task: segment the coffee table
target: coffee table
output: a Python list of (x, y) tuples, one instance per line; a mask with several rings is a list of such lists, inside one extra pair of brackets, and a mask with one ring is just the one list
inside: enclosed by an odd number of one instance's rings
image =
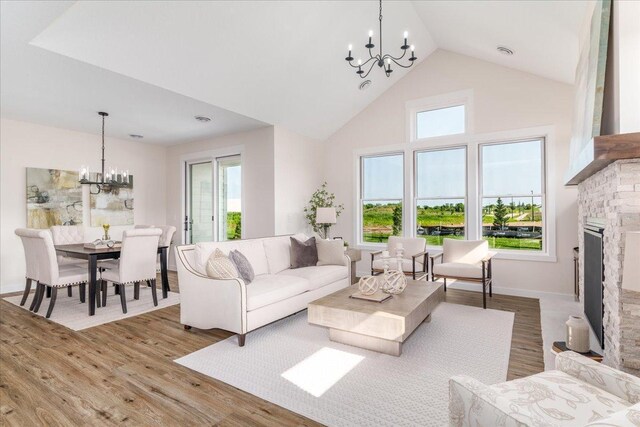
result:
[(329, 328), (329, 338), (334, 341), (399, 357), (402, 352), (402, 344), (423, 321), (429, 321), (432, 311), (444, 298), (443, 285), (436, 282), (418, 281), (409, 280), (403, 294), (396, 295), (381, 303), (350, 298), (350, 296), (358, 291), (357, 286), (351, 286), (309, 303), (308, 308), (308, 323)]

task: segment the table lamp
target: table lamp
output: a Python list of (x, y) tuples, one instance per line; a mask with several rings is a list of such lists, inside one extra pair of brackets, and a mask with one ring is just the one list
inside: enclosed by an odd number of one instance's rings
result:
[(329, 228), (332, 224), (336, 224), (337, 218), (336, 209), (333, 207), (318, 207), (316, 213), (316, 224), (320, 224), (323, 226), (324, 234), (324, 238), (327, 239), (329, 238)]

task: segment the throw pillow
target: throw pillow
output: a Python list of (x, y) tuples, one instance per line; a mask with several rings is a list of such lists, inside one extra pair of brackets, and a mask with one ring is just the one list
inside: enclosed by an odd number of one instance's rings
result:
[(293, 269), (311, 266), (315, 266), (318, 261), (318, 254), (316, 244), (316, 239), (313, 237), (303, 242), (300, 241), (290, 236), (291, 246), (291, 268)]
[(334, 240), (318, 239), (316, 242), (318, 257), (318, 261), (317, 265), (345, 265), (344, 252), (344, 245), (342, 240)]
[(254, 271), (252, 266), (248, 260), (240, 251), (236, 250), (232, 250), (229, 254), (229, 258), (234, 264), (240, 276), (247, 285), (252, 282), (255, 276)]
[(214, 279), (231, 279), (239, 277), (238, 272), (233, 262), (217, 247), (214, 252), (209, 257), (206, 264), (206, 271), (208, 276)]

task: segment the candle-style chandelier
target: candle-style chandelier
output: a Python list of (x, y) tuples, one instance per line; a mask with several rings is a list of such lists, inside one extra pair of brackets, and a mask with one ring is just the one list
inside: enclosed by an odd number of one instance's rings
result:
[(107, 191), (111, 188), (116, 187), (125, 187), (129, 185), (130, 181), (130, 176), (128, 170), (124, 170), (118, 171), (116, 167), (108, 168), (105, 172), (105, 119), (109, 114), (105, 112), (101, 112), (97, 113), (102, 117), (102, 127), (101, 168), (101, 172), (97, 175), (96, 180), (92, 181), (90, 177), (89, 166), (81, 166), (79, 173), (79, 180), (80, 184), (93, 185), (97, 186), (97, 194), (104, 189)]
[[(404, 43), (400, 48), (403, 52), (401, 56), (395, 57), (389, 54), (383, 54), (382, 45), (382, 0), (380, 0), (379, 21), (379, 53), (373, 55), (372, 50), (375, 46), (372, 41), (373, 31), (369, 31), (369, 38), (368, 43), (364, 45), (368, 50), (369, 58), (363, 63), (362, 59), (358, 59), (354, 64), (352, 54), (352, 45), (348, 45), (348, 55), (345, 59), (350, 66), (357, 69), (356, 73), (363, 79), (367, 77), (376, 64), (383, 69), (388, 78), (393, 71), (391, 66), (392, 62), (397, 65), (403, 68), (410, 68), (417, 58), (414, 53), (415, 47), (408, 44), (408, 32), (404, 31)], [(405, 65), (400, 62), (407, 54), (407, 50), (411, 50), (411, 57), (407, 58), (409, 62)], [(366, 71), (364, 70), (369, 67)]]

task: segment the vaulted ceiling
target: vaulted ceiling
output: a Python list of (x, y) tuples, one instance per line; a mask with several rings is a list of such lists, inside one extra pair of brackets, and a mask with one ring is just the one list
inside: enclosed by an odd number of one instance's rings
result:
[[(360, 80), (344, 61), (347, 44), (354, 44), (354, 57), (364, 56), (365, 37), (370, 28), (377, 33), (378, 3), (374, 1), (281, 1), (47, 2), (2, 2), (2, 27), (1, 102), (3, 116), (91, 131), (87, 126), (96, 126), (89, 118), (96, 110), (109, 108), (114, 119), (111, 132), (122, 134), (143, 133), (148, 142), (175, 143), (271, 124), (281, 125), (312, 138), (325, 139), (346, 123), (410, 70), (397, 69), (389, 79), (377, 69), (369, 76), (372, 83), (367, 91), (358, 90)], [(578, 53), (578, 34), (590, 3), (581, 1), (552, 2), (540, 1), (390, 1), (383, 4), (383, 45), (393, 53), (399, 51), (402, 32), (408, 31), (420, 62), (439, 47), (572, 84)], [(206, 128), (192, 119), (195, 114), (213, 115), (214, 121)], [(504, 45), (516, 51), (512, 57), (501, 56), (495, 46)]]

